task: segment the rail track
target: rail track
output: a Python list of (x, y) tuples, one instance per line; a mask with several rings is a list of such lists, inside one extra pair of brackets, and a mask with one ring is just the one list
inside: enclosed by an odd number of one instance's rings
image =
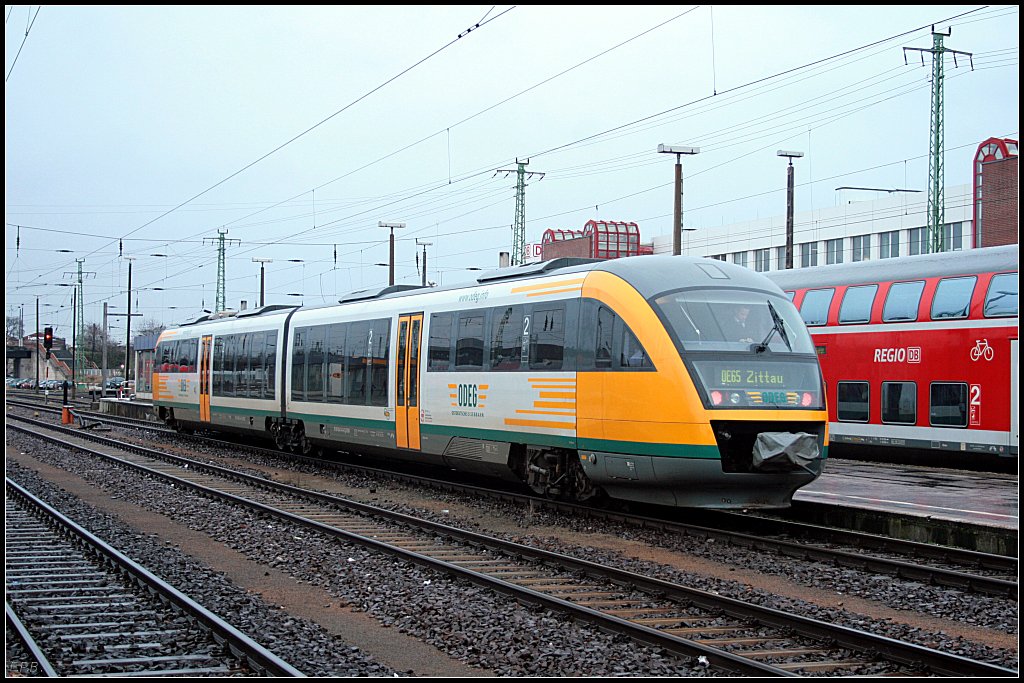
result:
[(772, 609), (634, 573), (318, 493), (137, 446), (119, 444), (90, 433), (90, 440), (106, 442), (101, 449), (85, 448), (68, 440), (73, 431), (40, 423), (36, 426), (61, 433), (57, 436), (37, 435), (120, 463), (174, 483), (176, 491), (184, 487), (240, 505), (470, 581), (510, 595), (522, 602), (544, 606), (680, 655), (702, 658), (722, 673), (748, 675), (858, 675), (1017, 676), (1013, 670)]
[[(541, 508), (551, 508), (598, 519), (609, 519), (641, 527), (665, 530), (684, 536), (692, 536), (814, 561), (966, 591), (1018, 600), (1019, 558), (918, 542), (770, 517), (711, 512), (701, 512), (702, 524), (680, 523), (669, 518), (627, 513), (548, 500), (534, 496), (465, 483), (438, 480), (428, 476), (342, 463), (266, 449), (197, 435), (185, 435), (198, 442), (223, 446), (263, 455), (322, 465), (326, 462), (338, 467), (401, 480), (413, 485), (460, 491)], [(82, 426), (111, 425), (139, 427), (165, 434), (177, 434), (172, 429), (141, 420), (78, 412)], [(667, 516), (675, 516), (679, 511), (669, 510)]]
[(7, 663), (8, 671), (51, 676), (303, 676), (300, 672), (203, 607), (7, 478), (5, 482), (6, 503), (5, 566), (7, 632), (16, 634), (28, 661)]

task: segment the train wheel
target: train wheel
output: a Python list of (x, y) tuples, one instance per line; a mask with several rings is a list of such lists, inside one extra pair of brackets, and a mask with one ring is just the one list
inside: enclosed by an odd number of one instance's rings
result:
[(525, 469), (525, 481), (535, 492), (550, 498), (578, 502), (589, 500), (603, 493), (588, 478), (579, 462), (576, 452), (560, 450), (539, 450), (531, 448), (527, 450), (528, 457)]

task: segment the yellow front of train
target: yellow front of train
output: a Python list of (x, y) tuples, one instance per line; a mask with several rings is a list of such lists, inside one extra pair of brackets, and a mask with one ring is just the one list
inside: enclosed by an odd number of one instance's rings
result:
[[(820, 475), (828, 446), (826, 405), (820, 369), (814, 347), (799, 315), (782, 292), (760, 275), (738, 266), (682, 257), (635, 257), (589, 273), (582, 295), (619, 315), (633, 342), (618, 341), (615, 366), (577, 373), (577, 445), (581, 464), (588, 478), (614, 498), (674, 506), (734, 509), (788, 507), (795, 491)], [(627, 359), (625, 347), (635, 342), (642, 348)]]

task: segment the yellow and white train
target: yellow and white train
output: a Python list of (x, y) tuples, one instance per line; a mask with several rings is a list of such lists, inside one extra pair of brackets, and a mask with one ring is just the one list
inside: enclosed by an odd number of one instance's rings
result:
[[(818, 477), (828, 448), (825, 396), (816, 352), (800, 316), (782, 291), (765, 277), (729, 263), (677, 256), (643, 256), (607, 261), (564, 259), (487, 272), (473, 282), (440, 288), (401, 286), (356, 292), (324, 307), (273, 306), (206, 317), (162, 333), (154, 362), (153, 401), (162, 420), (184, 430), (233, 431), (272, 439), (282, 450), (350, 451), (435, 464), (524, 482), (538, 492), (578, 502), (597, 496), (683, 507), (734, 508), (786, 507), (797, 489)], [(747, 311), (744, 327), (731, 327), (733, 312)]]

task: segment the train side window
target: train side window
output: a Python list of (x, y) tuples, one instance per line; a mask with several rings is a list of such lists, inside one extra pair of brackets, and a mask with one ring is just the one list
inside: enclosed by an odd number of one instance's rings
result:
[(483, 370), (484, 348), (484, 315), (480, 313), (460, 312), (458, 318), (457, 327), (456, 352), (455, 366), (456, 370)]
[(827, 324), (829, 308), (835, 291), (832, 287), (828, 289), (810, 290), (806, 292), (801, 306), (800, 313), (806, 325), (811, 326), (819, 326)]
[(881, 398), (881, 418), (883, 423), (898, 424), (916, 424), (917, 420), (916, 405), (916, 384), (912, 382), (883, 382)]
[(844, 294), (839, 313), (839, 324), (865, 323), (870, 321), (871, 311), (878, 286), (874, 284), (863, 286), (849, 287)]
[(263, 398), (273, 401), (276, 397), (276, 363), (277, 331), (271, 331), (267, 333), (265, 350), (266, 364), (265, 362), (266, 382)]
[(984, 307), (984, 317), (992, 317), (1018, 316), (1018, 288), (1017, 273), (1002, 273), (993, 276), (985, 298)]
[(966, 277), (944, 278), (939, 281), (932, 302), (931, 315), (932, 319), (964, 318), (968, 316), (971, 299), (977, 278), (973, 276)]
[(837, 389), (837, 416), (839, 421), (850, 422), (868, 422), (869, 416), (869, 399), (870, 391), (868, 382), (838, 382)]
[(236, 396), (236, 382), (235, 369), (239, 343), (239, 335), (228, 335), (225, 342), (224, 361), (224, 369), (222, 377), (222, 387), (223, 395), (231, 397)]
[(390, 342), (390, 319), (378, 319), (371, 322), (370, 353), (370, 390), (369, 405), (374, 406), (388, 406), (388, 365)]
[(450, 371), (452, 330), (452, 325), (454, 318), (453, 313), (437, 313), (430, 316), (430, 328), (428, 348), (428, 371)]
[(291, 396), (292, 400), (304, 400), (305, 374), (305, 352), (306, 338), (309, 328), (299, 328), (294, 331), (293, 338), (292, 377)]
[(368, 367), (370, 359), (370, 336), (371, 330), (369, 321), (350, 322), (347, 327), (345, 346), (346, 365), (344, 394), (346, 404), (357, 405), (366, 405), (368, 401)]
[(225, 337), (221, 335), (215, 336), (213, 347), (212, 369), (213, 377), (212, 391), (213, 395), (218, 396), (223, 395), (223, 358), (225, 342)]
[(615, 320), (616, 328), (616, 336), (619, 340), (619, 360), (618, 367), (626, 369), (643, 368), (654, 368), (645, 350), (635, 335), (620, 317)]
[(792, 303), (794, 300), (796, 293), (795, 291), (787, 291), (785, 292), (784, 292), (789, 301)]
[(265, 398), (267, 379), (265, 345), (268, 332), (263, 331), (251, 333), (252, 338), (250, 356), (250, 398), (261, 399)]
[(490, 346), (490, 366), (492, 370), (501, 371), (511, 371), (520, 369), (523, 329), (523, 306), (515, 305), (494, 309), (491, 323)]
[(324, 350), (325, 346), (326, 326), (319, 325), (311, 328), (307, 341), (306, 370), (306, 400), (320, 402), (324, 401), (324, 363), (325, 357)]
[(565, 328), (564, 324), (565, 316), (564, 306), (560, 305), (556, 308), (537, 308), (533, 310), (530, 331), (529, 369), (558, 370), (562, 368), (564, 353)]
[(158, 343), (154, 356), (156, 368), (156, 372), (167, 372), (170, 360), (172, 343), (168, 341), (163, 341)]
[(940, 426), (966, 428), (968, 419), (967, 401), (968, 393), (968, 385), (964, 383), (932, 383), (930, 389), (930, 425), (935, 426)]
[(925, 281), (896, 282), (890, 286), (883, 309), (882, 322), (895, 322), (916, 321), (918, 317), (918, 311), (921, 297), (925, 285)]
[(235, 393), (236, 397), (247, 398), (250, 396), (249, 391), (249, 374), (250, 362), (249, 357), (251, 350), (251, 333), (239, 335), (239, 342), (236, 363), (236, 370)]
[(344, 323), (337, 323), (329, 326), (327, 337), (327, 401), (337, 403), (343, 403), (345, 399), (345, 339), (348, 325)]
[(602, 306), (598, 308), (596, 334), (595, 368), (600, 369), (612, 368), (612, 353), (615, 314), (610, 310)]

